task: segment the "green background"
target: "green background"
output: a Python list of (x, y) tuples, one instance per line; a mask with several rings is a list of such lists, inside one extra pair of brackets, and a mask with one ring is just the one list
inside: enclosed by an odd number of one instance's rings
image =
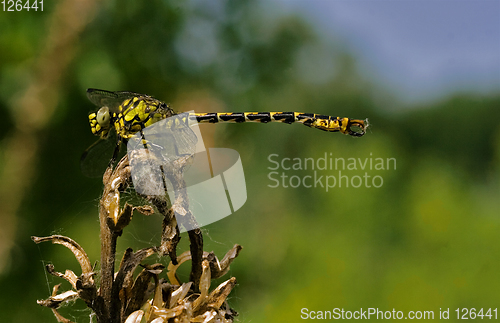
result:
[[(371, 120), (367, 135), (359, 139), (310, 129), (301, 125), (261, 124), (201, 125), (206, 146), (233, 148), (240, 153), (247, 183), (247, 203), (233, 215), (204, 228), (205, 251), (214, 250), (220, 258), (237, 242), (244, 248), (226, 277), (235, 276), (239, 283), (229, 296), (229, 302), (239, 313), (239, 322), (299, 322), (301, 308), (313, 310), (376, 308), (383, 310), (417, 311), (464, 308), (498, 308), (500, 296), (500, 169), (499, 94), (480, 95), (462, 91), (435, 102), (410, 106), (400, 103), (390, 91), (365, 78), (355, 59), (341, 45), (329, 46), (307, 22), (296, 16), (281, 13), (273, 4), (250, 1), (226, 1), (213, 5), (183, 1), (90, 1), (45, 3), (44, 12), (0, 13), (0, 171), (0, 246), (0, 321), (5, 322), (56, 322), (50, 310), (36, 305), (36, 299), (47, 299), (53, 286), (63, 281), (46, 275), (43, 264), (53, 263), (57, 271), (71, 269), (80, 274), (78, 265), (70, 252), (61, 246), (33, 243), (29, 237), (63, 233), (83, 246), (93, 263), (99, 259), (99, 229), (97, 205), (102, 188), (101, 180), (83, 177), (79, 168), (80, 155), (94, 140), (86, 116), (94, 108), (84, 94), (88, 87), (146, 93), (171, 104), (177, 111), (299, 111)], [(326, 153), (334, 158), (396, 158), (396, 170), (345, 170), (347, 176), (381, 176), (384, 184), (379, 188), (336, 187), (327, 191), (323, 188), (271, 188), (269, 154), (278, 154), (279, 158), (321, 158)], [(118, 259), (128, 246), (136, 249), (159, 243), (161, 218), (136, 215), (118, 243)], [(325, 64), (334, 67), (332, 75), (323, 81), (304, 76), (304, 65)], [(60, 311), (76, 322), (87, 322), (90, 313), (80, 300)], [(313, 170), (279, 170), (289, 176), (312, 176)], [(178, 253), (188, 249), (188, 239), (184, 233)], [(337, 170), (318, 170), (318, 175), (339, 175)]]

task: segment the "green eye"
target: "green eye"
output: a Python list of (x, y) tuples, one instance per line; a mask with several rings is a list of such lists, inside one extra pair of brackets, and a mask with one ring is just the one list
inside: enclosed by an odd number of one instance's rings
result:
[(96, 119), (99, 125), (104, 126), (108, 124), (110, 119), (109, 108), (107, 107), (103, 107), (98, 110)]

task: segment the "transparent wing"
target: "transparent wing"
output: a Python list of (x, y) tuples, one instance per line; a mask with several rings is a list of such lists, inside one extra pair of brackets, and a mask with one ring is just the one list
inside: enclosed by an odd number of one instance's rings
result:
[(116, 133), (115, 135), (114, 133), (106, 139), (100, 139), (98, 140), (88, 148), (84, 152), (81, 157), (80, 164), (82, 172), (85, 176), (94, 178), (102, 176), (110, 161), (117, 143)]
[(87, 89), (87, 95), (90, 101), (95, 105), (100, 108), (101, 107), (106, 106), (112, 110), (116, 111), (119, 105), (123, 103), (127, 99), (139, 96), (147, 97), (149, 96), (133, 92), (123, 91), (118, 91), (114, 92), (103, 90), (95, 89), (89, 88), (91, 89)]
[(142, 130), (129, 139), (127, 146), (127, 150), (132, 168), (132, 177), (136, 191), (145, 195), (165, 195), (167, 174), (178, 174), (182, 176), (182, 172), (185, 172), (189, 166), (190, 159), (194, 154), (198, 140), (197, 136), (190, 127), (188, 121), (188, 113), (182, 113), (162, 120)]
[(198, 141), (197, 135), (194, 132), (190, 127), (187, 121), (189, 114), (187, 113), (182, 113), (162, 120), (144, 129), (136, 134), (134, 146), (136, 147), (144, 146), (142, 141), (145, 139), (149, 148), (161, 155), (164, 160), (169, 161), (173, 161), (185, 156), (194, 154), (195, 148)]

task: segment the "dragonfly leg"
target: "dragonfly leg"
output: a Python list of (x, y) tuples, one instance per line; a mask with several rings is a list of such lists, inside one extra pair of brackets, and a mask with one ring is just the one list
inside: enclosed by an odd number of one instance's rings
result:
[(113, 155), (110, 161), (109, 162), (107, 167), (103, 175), (103, 183), (106, 185), (110, 179), (113, 171), (114, 166), (118, 157), (119, 152), (120, 150), (122, 139), (118, 135), (118, 140), (114, 150)]
[(123, 140), (119, 135), (118, 138), (112, 157), (108, 165), (108, 168), (113, 168), (116, 161), (118, 157), (121, 145), (121, 144)]

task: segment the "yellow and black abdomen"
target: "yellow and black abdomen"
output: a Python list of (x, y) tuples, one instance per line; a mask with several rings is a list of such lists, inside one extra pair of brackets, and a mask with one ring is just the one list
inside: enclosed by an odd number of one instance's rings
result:
[(331, 132), (339, 132), (353, 136), (359, 137), (364, 135), (367, 125), (366, 121), (362, 120), (345, 118), (334, 117), (325, 115), (313, 114), (297, 112), (236, 112), (234, 113), (191, 113), (190, 117), (195, 118), (198, 123), (206, 123), (233, 122), (237, 123), (252, 122), (268, 123), (269, 122), (279, 122), (291, 124), (295, 122), (302, 123), (309, 127)]

